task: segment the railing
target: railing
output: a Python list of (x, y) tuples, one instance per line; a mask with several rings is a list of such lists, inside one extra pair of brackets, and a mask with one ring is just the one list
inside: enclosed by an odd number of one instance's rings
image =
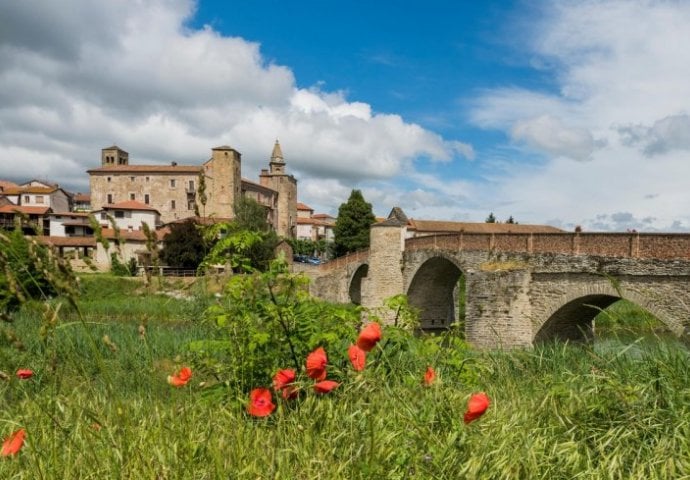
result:
[[(152, 276), (174, 277), (190, 277), (203, 276), (205, 272), (200, 272), (195, 269), (187, 269), (164, 266), (139, 266), (137, 274), (138, 276), (144, 275), (147, 270)], [(213, 269), (214, 273), (222, 273), (225, 269), (222, 267), (214, 267)]]

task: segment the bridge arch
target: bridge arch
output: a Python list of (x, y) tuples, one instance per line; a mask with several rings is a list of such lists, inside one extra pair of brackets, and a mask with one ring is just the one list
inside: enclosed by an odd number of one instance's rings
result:
[(369, 265), (367, 263), (363, 263), (358, 266), (350, 277), (348, 284), (348, 295), (351, 302), (357, 305), (361, 305), (362, 297), (362, 284), (363, 278), (367, 277)]
[(457, 303), (458, 294), (457, 289), (459, 280), (463, 274), (462, 270), (455, 259), (441, 254), (437, 254), (425, 259), (412, 275), (406, 290), (410, 306), (419, 309), (420, 315), (420, 326), (422, 330), (431, 331), (445, 329), (458, 320)]
[(622, 297), (619, 291), (608, 282), (595, 286), (589, 285), (574, 289), (568, 293), (554, 300), (548, 305), (534, 336), (534, 344), (554, 339), (579, 341), (592, 339), (594, 335), (594, 327), (593, 320), (600, 312), (618, 301), (624, 298), (647, 311), (653, 315), (672, 331), (681, 334), (683, 327), (670, 319), (668, 315), (647, 298), (634, 292), (626, 292)]

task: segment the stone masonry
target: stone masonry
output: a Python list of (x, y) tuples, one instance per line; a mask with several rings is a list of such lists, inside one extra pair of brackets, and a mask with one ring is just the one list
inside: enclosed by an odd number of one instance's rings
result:
[(464, 234), (431, 236), (404, 240), (404, 226), (391, 220), (372, 226), (370, 249), (309, 271), (314, 278), (312, 293), (337, 302), (358, 297), (364, 307), (378, 308), (387, 297), (401, 293), (407, 294), (411, 305), (420, 309), (422, 329), (433, 330), (446, 327), (457, 319), (456, 303), (459, 277), (464, 274), (466, 285), (465, 327), (467, 339), (474, 345), (487, 348), (526, 346), (551, 338), (586, 339), (593, 334), (593, 318), (603, 309), (624, 297), (652, 313), (677, 335), (686, 337), (690, 331), (690, 234), (620, 234), (554, 233), (532, 234)]

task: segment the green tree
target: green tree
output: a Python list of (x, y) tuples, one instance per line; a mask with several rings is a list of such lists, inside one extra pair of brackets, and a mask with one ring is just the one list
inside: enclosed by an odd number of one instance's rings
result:
[(354, 189), (347, 202), (340, 205), (337, 219), (334, 230), (335, 237), (334, 252), (335, 256), (341, 256), (351, 252), (369, 247), (369, 233), (371, 225), (375, 222), (375, 217), (370, 203), (366, 202), (360, 190)]
[(519, 223), (515, 221), (512, 215), (506, 220), (506, 222), (504, 223), (511, 224), (516, 224)]
[(489, 216), (486, 218), (485, 223), (496, 223), (496, 218), (493, 213), (494, 212), (490, 212)]
[(160, 258), (164, 264), (175, 268), (196, 269), (202, 261), (206, 253), (206, 244), (200, 228), (195, 222), (189, 220), (181, 223), (174, 223), (170, 225), (170, 232), (163, 238), (163, 247), (160, 253)]
[(267, 220), (267, 207), (262, 205), (254, 199), (243, 196), (234, 206), (235, 217), (234, 222), (239, 229), (248, 230), (256, 232), (267, 232), (271, 227)]

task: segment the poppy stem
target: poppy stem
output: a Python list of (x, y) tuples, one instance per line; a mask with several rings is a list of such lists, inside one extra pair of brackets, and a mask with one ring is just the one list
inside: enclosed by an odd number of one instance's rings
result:
[(278, 317), (278, 321), (285, 333), (286, 337), (291, 353), (296, 370), (299, 372), (300, 366), (291, 337), (290, 331), (286, 322), (282, 315), (282, 311), (273, 291), (273, 284), (269, 281), (267, 284), (271, 299), (272, 303), (276, 306), (276, 309)]

